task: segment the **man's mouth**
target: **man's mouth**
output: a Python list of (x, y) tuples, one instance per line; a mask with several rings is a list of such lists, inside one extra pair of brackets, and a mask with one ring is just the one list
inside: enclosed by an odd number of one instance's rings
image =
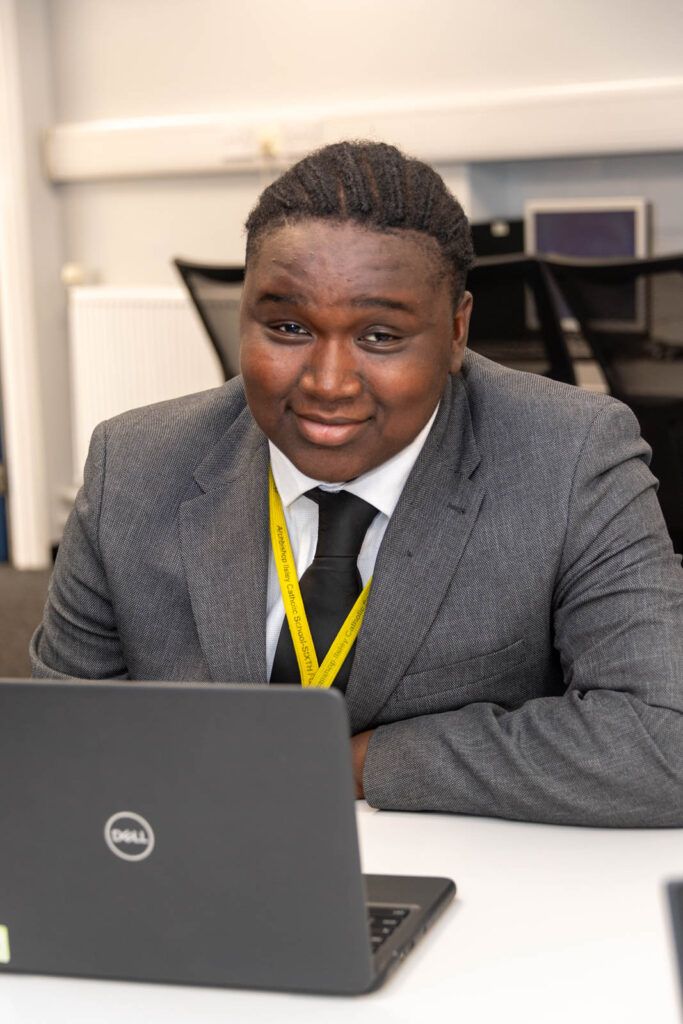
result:
[(357, 419), (339, 416), (327, 417), (311, 412), (295, 413), (296, 421), (300, 432), (305, 439), (314, 444), (325, 446), (339, 446), (353, 440), (367, 422), (367, 418)]

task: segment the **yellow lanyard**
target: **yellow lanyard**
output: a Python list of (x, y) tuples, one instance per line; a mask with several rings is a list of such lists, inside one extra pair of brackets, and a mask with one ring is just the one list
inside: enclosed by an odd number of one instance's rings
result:
[(269, 468), (270, 535), (286, 614), (300, 672), (302, 685), (323, 688), (331, 686), (360, 630), (369, 594), (371, 578), (367, 582), (329, 649), (321, 665), (319, 665), (298, 582), (295, 563), (288, 535), (283, 508), (272, 473)]

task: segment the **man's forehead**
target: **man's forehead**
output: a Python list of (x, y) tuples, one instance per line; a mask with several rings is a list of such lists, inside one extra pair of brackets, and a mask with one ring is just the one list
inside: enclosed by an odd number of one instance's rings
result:
[(425, 283), (438, 284), (449, 273), (437, 241), (421, 232), (399, 229), (373, 230), (353, 222), (331, 222), (316, 220), (299, 222), (273, 229), (262, 241), (247, 269), (247, 278), (255, 274), (259, 279), (282, 280), (282, 287), (286, 287), (287, 279), (296, 280), (318, 279), (325, 276), (342, 279), (351, 284), (355, 278), (413, 279), (415, 275)]

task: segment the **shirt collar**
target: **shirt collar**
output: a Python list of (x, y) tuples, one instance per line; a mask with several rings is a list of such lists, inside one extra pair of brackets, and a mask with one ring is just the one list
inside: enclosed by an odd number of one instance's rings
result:
[(423, 447), (438, 411), (438, 404), (428, 422), (408, 445), (384, 463), (351, 481), (332, 484), (311, 478), (300, 472), (281, 450), (269, 440), (270, 460), (273, 475), (283, 506), (288, 507), (308, 490), (318, 486), (325, 490), (332, 491), (346, 490), (367, 501), (388, 517), (392, 514), (415, 462)]

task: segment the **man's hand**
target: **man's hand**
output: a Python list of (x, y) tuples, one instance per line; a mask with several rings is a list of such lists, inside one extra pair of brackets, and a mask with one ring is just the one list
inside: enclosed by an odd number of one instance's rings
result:
[(363, 778), (363, 770), (368, 744), (373, 730), (367, 730), (352, 737), (351, 742), (351, 748), (353, 771), (355, 783), (356, 799), (364, 799)]

